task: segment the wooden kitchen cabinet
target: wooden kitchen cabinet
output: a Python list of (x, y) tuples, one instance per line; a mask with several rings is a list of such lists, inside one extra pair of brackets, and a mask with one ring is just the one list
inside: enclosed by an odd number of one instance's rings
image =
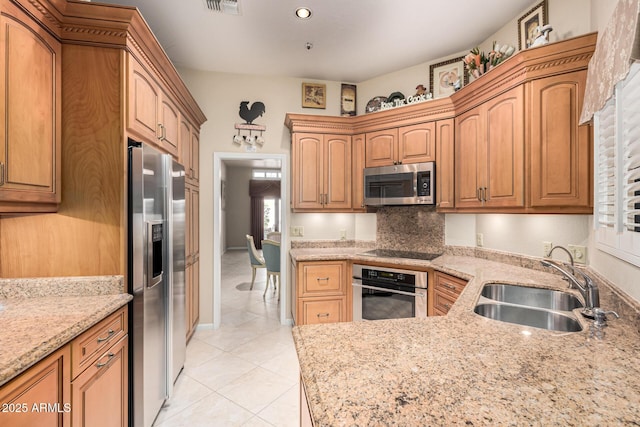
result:
[(175, 104), (162, 88), (135, 58), (128, 56), (129, 76), (127, 84), (129, 100), (128, 131), (137, 135), (145, 141), (153, 144), (178, 159), (178, 141), (180, 130), (179, 112)]
[(56, 212), (61, 199), (61, 84), (62, 44), (38, 22), (10, 2), (5, 2), (0, 19), (0, 100), (0, 213), (15, 212)]
[(186, 302), (185, 313), (186, 335), (188, 341), (195, 331), (199, 318), (199, 188), (189, 184), (185, 188), (186, 219), (187, 217), (186, 229), (185, 252), (185, 296)]
[(441, 120), (436, 122), (436, 146), (435, 150), (436, 154), (436, 207), (440, 210), (452, 210), (455, 206), (455, 193), (454, 178), (455, 172), (454, 149), (454, 119)]
[(294, 321), (297, 325), (321, 323), (343, 322), (351, 320), (351, 288), (348, 284), (348, 263), (344, 261), (306, 261), (297, 263), (294, 281), (294, 298), (295, 304)]
[(580, 210), (587, 214), (592, 212), (592, 156), (591, 126), (587, 124), (578, 126), (586, 82), (587, 71), (583, 70), (535, 80), (530, 83), (531, 100), (527, 115), (530, 119), (530, 204), (532, 208), (569, 207), (574, 211)]
[(0, 388), (0, 401), (2, 408), (0, 415), (0, 426), (19, 426), (58, 427), (69, 426), (71, 411), (73, 407), (71, 403), (70, 380), (70, 366), (71, 354), (69, 345), (65, 345)]
[(127, 309), (125, 306), (97, 324), (72, 341), (71, 345), (72, 361), (71, 401), (73, 426), (121, 427), (128, 425), (128, 330)]
[(407, 163), (415, 163), (431, 161), (435, 160), (436, 130), (436, 122), (427, 122), (414, 125), (366, 133), (366, 167), (376, 167)]
[(293, 172), (292, 177), (292, 201), (294, 210), (319, 211), (334, 210), (351, 211), (351, 137), (346, 135), (296, 133), (293, 138), (292, 149)]
[(357, 134), (352, 137), (352, 210), (355, 212), (365, 212), (364, 197), (364, 178), (365, 156), (365, 134)]
[(524, 207), (524, 91), (522, 86), (518, 86), (455, 118), (455, 208), (474, 207), (497, 207), (501, 208)]
[(466, 285), (467, 281), (435, 270), (434, 274), (433, 311), (433, 315), (446, 315)]

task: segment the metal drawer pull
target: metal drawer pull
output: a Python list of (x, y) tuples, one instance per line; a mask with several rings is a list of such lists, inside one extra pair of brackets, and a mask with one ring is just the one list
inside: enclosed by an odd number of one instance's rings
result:
[(114, 353), (109, 352), (107, 355), (107, 361), (103, 363), (97, 363), (96, 366), (97, 368), (101, 368), (107, 365), (115, 355)]
[(448, 309), (452, 308), (451, 307), (451, 305), (447, 303), (446, 303), (442, 305), (444, 306), (443, 307), (447, 308)]
[(317, 316), (318, 318), (323, 317), (328, 317), (331, 315), (328, 313), (321, 313), (317, 314)]
[(112, 337), (115, 332), (114, 330), (109, 329), (106, 337), (102, 338), (99, 337), (97, 340), (98, 343), (100, 343), (104, 342), (108, 340)]
[(329, 277), (325, 277), (321, 278), (319, 277), (318, 276), (317, 281), (326, 280), (327, 282), (330, 278)]
[(0, 186), (3, 186), (5, 183), (4, 172), (5, 166), (4, 168), (4, 163), (1, 163), (0, 161)]
[(456, 287), (455, 286), (444, 283), (440, 283), (441, 286), (451, 290), (456, 290)]

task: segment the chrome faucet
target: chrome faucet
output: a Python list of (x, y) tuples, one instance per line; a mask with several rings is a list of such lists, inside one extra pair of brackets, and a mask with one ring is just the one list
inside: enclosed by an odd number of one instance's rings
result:
[[(569, 283), (571, 287), (577, 288), (583, 296), (585, 302), (585, 306), (581, 313), (585, 317), (593, 319), (595, 317), (594, 310), (600, 306), (599, 297), (599, 291), (597, 286), (590, 277), (581, 271), (575, 268), (573, 258), (570, 252), (565, 248), (561, 246), (554, 246), (549, 252), (544, 260), (541, 261), (541, 264), (546, 267), (551, 267), (560, 272)], [(570, 265), (560, 261), (556, 261), (550, 258), (555, 249), (560, 249), (565, 251), (569, 256), (571, 263)], [(581, 283), (577, 276), (580, 276), (584, 283)], [(567, 267), (571, 267), (571, 271), (567, 271)]]

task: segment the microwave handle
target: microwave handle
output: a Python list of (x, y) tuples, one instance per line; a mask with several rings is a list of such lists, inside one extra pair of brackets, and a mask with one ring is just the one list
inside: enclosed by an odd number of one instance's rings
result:
[(363, 285), (359, 283), (354, 283), (356, 282), (355, 280), (353, 284), (352, 282), (352, 286), (367, 289), (376, 290), (384, 292), (388, 292), (405, 295), (415, 297), (426, 298), (426, 293), (422, 292), (418, 292), (414, 293), (397, 290), (394, 290), (367, 285)]

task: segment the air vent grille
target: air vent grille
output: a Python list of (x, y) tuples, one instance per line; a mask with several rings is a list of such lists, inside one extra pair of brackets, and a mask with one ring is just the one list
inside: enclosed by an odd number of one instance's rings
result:
[(238, 0), (204, 0), (205, 5), (208, 10), (215, 12), (220, 12), (225, 14), (234, 15), (239, 15), (240, 13)]

